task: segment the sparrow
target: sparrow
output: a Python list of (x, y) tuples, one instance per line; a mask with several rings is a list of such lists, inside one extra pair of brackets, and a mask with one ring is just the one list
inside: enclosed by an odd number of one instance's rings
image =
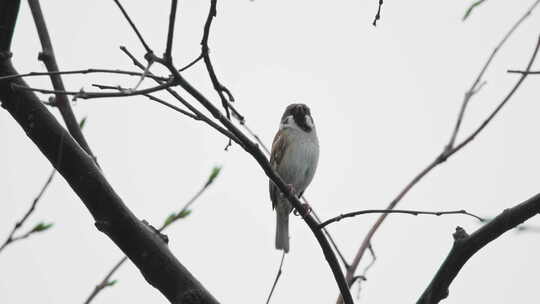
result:
[[(311, 116), (310, 108), (306, 105), (301, 103), (297, 103), (288, 105), (281, 118), (279, 129), (273, 140), (270, 159), (270, 164), (299, 199), (313, 179), (318, 164), (319, 152), (319, 144), (314, 122)], [(275, 247), (279, 250), (283, 250), (286, 254), (289, 250), (289, 215), (293, 208), (291, 204), (275, 184), (270, 180), (269, 185), (269, 189), (272, 206), (276, 211), (276, 230)]]

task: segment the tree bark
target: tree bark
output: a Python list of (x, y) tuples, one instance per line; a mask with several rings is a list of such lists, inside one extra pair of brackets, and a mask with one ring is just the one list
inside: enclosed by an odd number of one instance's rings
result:
[[(29, 137), (69, 184), (85, 205), (94, 218), (96, 227), (103, 232), (124, 252), (139, 269), (147, 281), (156, 288), (172, 303), (218, 303), (177, 259), (169, 250), (165, 241), (155, 229), (137, 218), (125, 205), (109, 184), (89, 155), (80, 147), (32, 92), (14, 89), (12, 85), (27, 86), (22, 79), (0, 81), (0, 98), (1, 106), (8, 111), (24, 130)], [(11, 42), (21, 0), (0, 1), (0, 76), (14, 75), (18, 73), (11, 63)]]
[(438, 303), (449, 295), (448, 288), (459, 272), (468, 260), (476, 253), (486, 245), (493, 241), (507, 231), (514, 228), (540, 212), (540, 194), (537, 194), (526, 201), (512, 208), (506, 209), (502, 213), (470, 235), (458, 226), (454, 235), (454, 243), (447, 257), (437, 272), (429, 285), (418, 300), (416, 304), (429, 304)]

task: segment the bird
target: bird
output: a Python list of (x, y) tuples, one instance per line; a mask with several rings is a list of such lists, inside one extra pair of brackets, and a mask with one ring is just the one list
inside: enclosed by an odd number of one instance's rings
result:
[[(286, 107), (280, 121), (279, 129), (274, 138), (272, 145), (270, 159), (270, 165), (290, 188), (295, 196), (300, 198), (312, 180), (318, 165), (319, 153), (319, 143), (315, 126), (309, 107), (302, 103), (293, 103)], [(289, 215), (293, 208), (291, 204), (275, 184), (270, 179), (269, 186), (269, 190), (273, 208), (276, 212), (276, 226), (275, 247), (279, 250), (289, 253)]]

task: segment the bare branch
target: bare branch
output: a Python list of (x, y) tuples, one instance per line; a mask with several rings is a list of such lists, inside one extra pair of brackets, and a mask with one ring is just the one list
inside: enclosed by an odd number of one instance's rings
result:
[[(233, 102), (234, 98), (229, 90), (219, 82), (210, 58), (209, 52), (208, 41), (210, 33), (210, 30), (213, 19), (217, 14), (217, 0), (211, 0), (210, 8), (206, 22), (204, 27), (203, 36), (201, 43), (201, 47), (202, 55), (210, 77), (214, 88), (218, 94), (221, 100), (227, 118), (230, 119), (229, 102)], [(227, 95), (229, 99), (226, 99), (224, 94), (228, 94)]]
[[(350, 266), (348, 262), (338, 247), (333, 238), (329, 232), (324, 226), (322, 229), (330, 243), (340, 259), (343, 264), (345, 269), (348, 269)], [(320, 226), (321, 221), (316, 212), (312, 208), (311, 212), (318, 223)], [(306, 198), (304, 197), (306, 196), (302, 196), (302, 200), (306, 203), (308, 203)]]
[(363, 210), (342, 214), (340, 215), (325, 221), (320, 224), (319, 227), (321, 229), (332, 223), (337, 222), (345, 218), (354, 217), (359, 215), (372, 214), (376, 213), (377, 214), (381, 213), (386, 214), (407, 214), (416, 216), (421, 215), (432, 215), (436, 216), (449, 215), (453, 215), (458, 214), (467, 215), (475, 218), (482, 222), (486, 221), (478, 216), (468, 212), (464, 210), (446, 211), (429, 211), (407, 210), (403, 210), (373, 209), (370, 210)]
[[(149, 94), (143, 94), (143, 95), (151, 100), (155, 101), (182, 114), (191, 118), (195, 120), (201, 120), (197, 116), (191, 113), (171, 104), (162, 99), (161, 99)], [(116, 90), (124, 92), (128, 90), (128, 89), (117, 86), (102, 85), (96, 84), (92, 84), (92, 86), (102, 89), (109, 89)]]
[[(72, 110), (66, 95), (61, 92), (66, 90), (60, 74), (51, 74), (50, 77), (56, 96), (55, 104), (59, 110), (69, 132), (73, 137), (90, 156), (97, 162), (85, 138), (80, 129), (76, 118)], [(39, 0), (30, 0), (28, 1), (41, 43), (42, 47), (42, 51), (37, 58), (44, 63), (48, 71), (54, 73), (59, 71), (51, 41), (40, 5)]]
[(96, 285), (93, 291), (92, 292), (85, 301), (84, 304), (88, 304), (104, 289), (108, 287), (113, 286), (115, 281), (110, 281), (110, 279), (115, 272), (128, 260), (127, 256), (125, 256), (117, 262), (111, 269), (100, 283)]
[(468, 105), (470, 100), (479, 90), (478, 86), (482, 84), (484, 75), (497, 53), (516, 30), (531, 14), (532, 12), (540, 2), (539, 0), (538, 0), (533, 3), (521, 18), (517, 20), (517, 21), (510, 29), (496, 47), (495, 47), (477, 76), (474, 80), (471, 86), (467, 91), (464, 96), (459, 114), (450, 140), (448, 145), (449, 149), (453, 148), (456, 138), (458, 134), (465, 111)]
[[(203, 185), (189, 201), (176, 213), (171, 214), (170, 216), (166, 218), (162, 226), (158, 230), (160, 233), (173, 223), (180, 219), (187, 217), (190, 214), (189, 209), (197, 200), (213, 183), (218, 176), (221, 170), (221, 167), (214, 167), (206, 182)], [(115, 280), (112, 281), (110, 280), (113, 274), (129, 259), (125, 256), (117, 262), (107, 274), (100, 283), (95, 286), (93, 290), (84, 303), (85, 304), (89, 304), (102, 290), (115, 284)]]
[(119, 0), (113, 0), (118, 7), (121, 11), (123, 15), (130, 25), (132, 29), (136, 34), (139, 40), (145, 49), (147, 53), (153, 53), (153, 52), (148, 45), (144, 39), (136, 26), (131, 19), (122, 5)]
[[(80, 198), (94, 218), (96, 227), (107, 235), (130, 259), (139, 269), (149, 284), (158, 289), (170, 301), (176, 303), (183, 302), (188, 298), (199, 297), (210, 303), (218, 303), (178, 260), (172, 254), (163, 240), (157, 233), (142, 222), (128, 209), (109, 184), (93, 160), (64, 129), (33, 93), (25, 90), (12, 90), (12, 83), (22, 87), (26, 85), (20, 78), (5, 82), (0, 82), (0, 100), (3, 106), (24, 130), (26, 134), (35, 144), (70, 185), (70, 186)], [(0, 11), (2, 15), (0, 19), (0, 77), (17, 74), (9, 58), (11, 41), (20, 3), (19, 0), (0, 1)], [(62, 161), (57, 163), (60, 154)]]
[(7, 246), (18, 240), (26, 238), (32, 234), (34, 230), (30, 230), (22, 236), (16, 237), (15, 234), (24, 224), (29, 217), (35, 210), (36, 206), (51, 183), (57, 170), (53, 169), (49, 176), (36, 197), (34, 198), (30, 207), (19, 221), (16, 222), (12, 230), (5, 241), (0, 247), (0, 252)]
[(437, 303), (448, 296), (448, 288), (466, 262), (476, 253), (486, 245), (496, 239), (504, 233), (536, 215), (540, 212), (540, 195), (539, 193), (526, 201), (512, 208), (504, 210), (500, 215), (477, 230), (473, 234), (469, 235), (461, 228), (457, 227), (454, 236), (454, 243), (448, 255), (429, 285), (419, 299), (416, 304), (432, 304)]
[[(64, 75), (75, 74), (107, 73), (110, 74), (120, 74), (134, 76), (142, 76), (145, 74), (138, 72), (121, 70), (103, 69), (98, 69), (91, 68), (87, 69), (73, 70), (50, 72), (32, 72), (24, 74), (12, 75), (0, 77), (0, 81), (2, 81), (20, 78), (26, 77), (39, 76)], [(152, 78), (163, 81), (167, 81), (168, 78), (158, 76), (150, 75), (146, 75), (147, 77)]]
[(540, 71), (529, 71), (513, 70), (509, 70), (506, 72), (510, 73), (519, 74), (536, 75), (540, 74)]
[(182, 72), (188, 69), (194, 65), (203, 58), (203, 56), (201, 53), (199, 56), (189, 63), (183, 67), (178, 70), (181, 72)]
[(372, 23), (373, 26), (377, 26), (377, 22), (380, 20), (381, 16), (381, 11), (383, 3), (383, 0), (379, 0), (378, 5), (377, 13), (376, 14)]
[(32, 88), (27, 86), (16, 84), (12, 84), (12, 88), (19, 90), (37, 92), (45, 94), (57, 94), (72, 95), (76, 99), (90, 99), (101, 98), (124, 97), (142, 95), (151, 93), (163, 90), (171, 87), (177, 84), (171, 79), (168, 81), (153, 87), (148, 88), (139, 90), (127, 90), (120, 92), (86, 92), (82, 89), (79, 91), (61, 91), (44, 89), (36, 88)]
[[(242, 143), (229, 131), (220, 126), (193, 106), (175, 91), (171, 88), (167, 88), (166, 91), (179, 101), (198, 117), (202, 121), (209, 125), (209, 126), (213, 128), (227, 137), (235, 141), (237, 144), (242, 145)], [(129, 52), (123, 45), (120, 49), (132, 60), (134, 65), (141, 69), (144, 69), (144, 65), (136, 59), (134, 55)], [(163, 83), (155, 79), (153, 79), (158, 83)]]
[(462, 18), (462, 21), (465, 21), (470, 15), (475, 8), (482, 4), (485, 0), (476, 0), (475, 2), (471, 4), (467, 10)]
[(278, 281), (282, 273), (282, 268), (284, 261), (285, 256), (285, 252), (283, 250), (279, 267), (270, 292), (267, 298), (266, 303), (267, 304), (269, 304), (274, 291)]
[[(512, 27), (499, 43), (493, 51), (477, 76), (463, 101), (450, 141), (439, 155), (425, 168), (412, 179), (398, 194), (390, 203), (387, 208), (389, 210), (394, 209), (404, 196), (421, 180), (436, 167), (447, 160), (451, 156), (460, 150), (471, 141), (484, 129), (511, 97), (520, 85), (527, 75), (523, 75), (510, 92), (502, 101), (499, 105), (478, 128), (459, 144), (455, 146), (455, 141), (461, 125), (466, 106), (474, 93), (478, 91), (478, 87), (482, 85), (482, 77), (498, 51), (502, 46), (522, 23), (532, 12), (536, 6), (540, 3), (540, 0), (537, 0)], [(361, 260), (370, 243), (373, 236), (389, 214), (382, 214), (376, 221), (364, 238), (349, 268), (346, 273), (346, 280), (350, 283)], [(337, 303), (342, 303), (339, 297)]]
[(170, 12), (169, 23), (167, 39), (166, 49), (163, 58), (167, 61), (173, 62), (172, 61), (172, 57), (171, 55), (173, 39), (175, 25), (175, 21), (177, 8), (177, 0), (171, 0), (171, 7)]

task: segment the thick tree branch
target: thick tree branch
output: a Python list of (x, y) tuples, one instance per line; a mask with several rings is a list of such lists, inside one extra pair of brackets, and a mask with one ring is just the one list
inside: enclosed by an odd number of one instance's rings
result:
[[(135, 264), (149, 283), (158, 289), (172, 303), (218, 303), (172, 254), (166, 244), (154, 230), (142, 222), (126, 207), (101, 173), (91, 157), (74, 141), (33, 93), (26, 91), (12, 90), (12, 83), (22, 86), (27, 86), (22, 79), (0, 82), (0, 99), (3, 108), (7, 110), (25, 131), (28, 136), (55, 167), (81, 199), (96, 221), (96, 227), (107, 235)], [(0, 1), (0, 77), (17, 74), (10, 60), (10, 46), (20, 1)], [(62, 154), (62, 161), (56, 164), (59, 154)]]
[(483, 226), (472, 234), (468, 235), (462, 228), (457, 227), (454, 236), (454, 243), (448, 255), (431, 282), (416, 304), (430, 304), (437, 303), (448, 296), (448, 288), (459, 272), (468, 260), (476, 253), (486, 245), (496, 239), (507, 231), (512, 229), (536, 215), (540, 212), (540, 195), (539, 193), (526, 201), (512, 208), (504, 210), (501, 214)]
[[(214, 167), (209, 177), (206, 182), (186, 204), (177, 212), (173, 213), (167, 217), (162, 226), (157, 230), (160, 232), (164, 231), (170, 225), (180, 219), (187, 217), (191, 212), (190, 208), (193, 204), (208, 188), (212, 184), (219, 174), (221, 167)], [(117, 262), (107, 274), (94, 288), (88, 297), (83, 304), (89, 304), (102, 290), (115, 284), (116, 280), (111, 280), (112, 275), (127, 261), (127, 257), (125, 256)]]

